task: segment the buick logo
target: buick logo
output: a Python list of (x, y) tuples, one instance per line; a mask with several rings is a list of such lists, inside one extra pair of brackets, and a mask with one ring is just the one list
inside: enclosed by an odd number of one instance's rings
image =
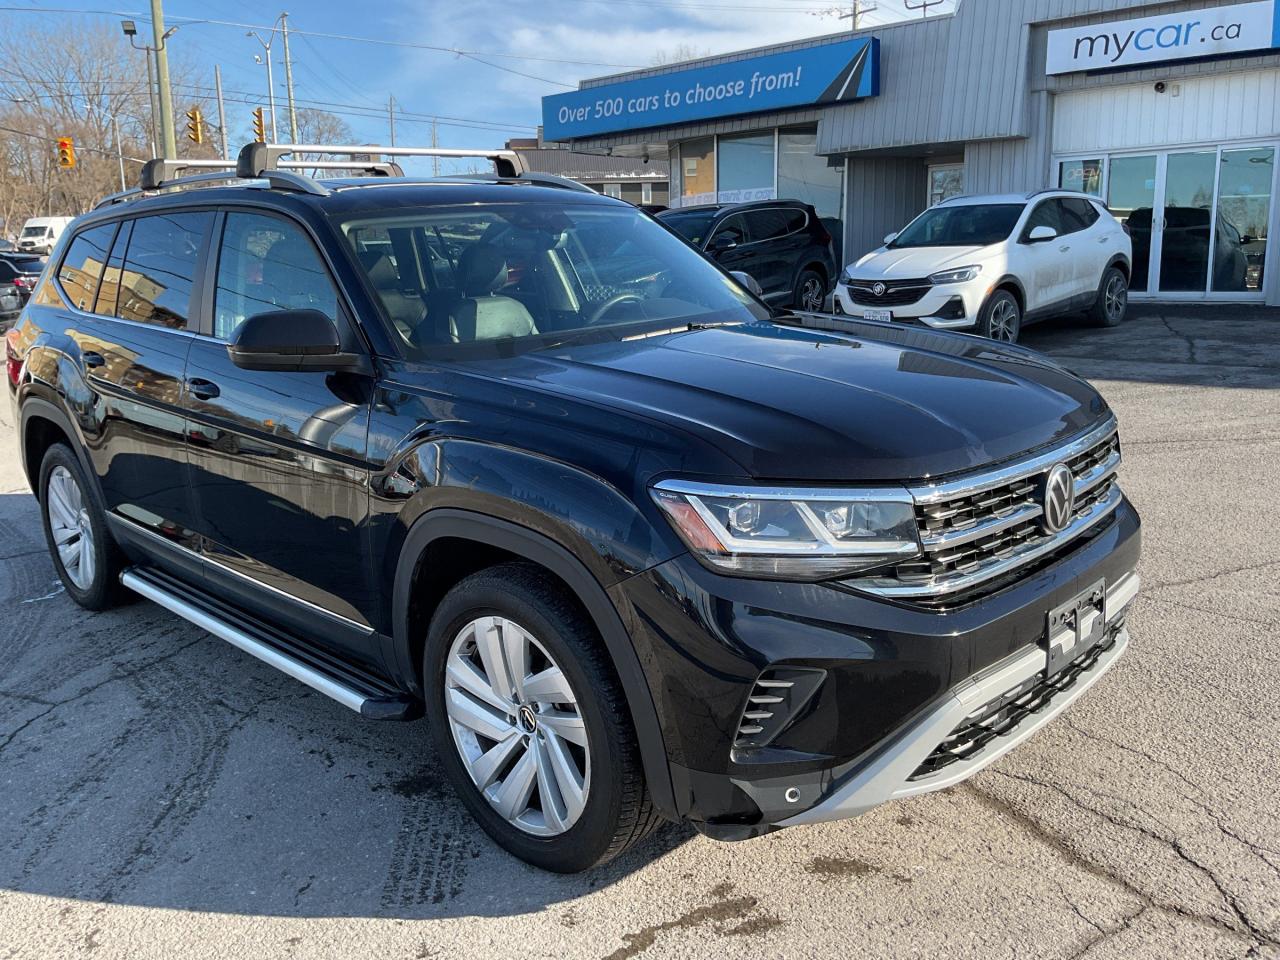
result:
[(882, 297), (886, 293), (887, 287), (883, 282), (876, 282), (872, 287), (873, 294), (877, 297)]
[(1044, 483), (1042, 527), (1047, 534), (1057, 534), (1064, 530), (1072, 520), (1074, 513), (1074, 475), (1066, 465), (1061, 463), (1054, 466), (1049, 472)]

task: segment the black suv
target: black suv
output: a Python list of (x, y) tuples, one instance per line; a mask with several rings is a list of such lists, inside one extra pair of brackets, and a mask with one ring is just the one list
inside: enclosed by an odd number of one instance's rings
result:
[(434, 748), (403, 763), (437, 770), (496, 842), (548, 870), (577, 871), (614, 857), (666, 817), (725, 840), (859, 814), (879, 803), (956, 784), (1031, 734), (1105, 674), (1127, 647), (1126, 611), (1138, 588), (1139, 518), (1116, 482), (1121, 455), (1115, 418), (1092, 387), (1041, 355), (973, 337), (771, 310), (653, 219), (622, 202), (526, 179), (506, 154), (488, 180), (312, 179), (281, 171), (284, 146), (249, 145), (235, 181), (203, 175), (109, 201), (70, 228), (7, 344), (7, 382), (19, 419), (22, 462), (39, 499), (52, 559), (71, 599), (91, 610), (109, 607), (123, 587), (147, 597), (373, 720), (429, 719), (423, 730)]
[(668, 210), (657, 215), (660, 220), (728, 271), (748, 274), (761, 287), (761, 296), (767, 303), (820, 312), (838, 274), (832, 236), (812, 206), (793, 200), (772, 200), (729, 205), (705, 205)]

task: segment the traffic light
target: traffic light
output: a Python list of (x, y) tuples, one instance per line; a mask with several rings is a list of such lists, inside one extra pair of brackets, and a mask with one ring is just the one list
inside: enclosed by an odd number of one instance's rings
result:
[(202, 110), (197, 106), (185, 112), (188, 119), (187, 128), (187, 133), (188, 139), (197, 144), (202, 144), (204, 141), (204, 120)]
[(258, 107), (253, 112), (253, 126), (254, 136), (256, 141), (262, 143), (266, 143), (265, 131), (264, 112), (262, 107)]
[(57, 139), (58, 161), (58, 167), (65, 169), (70, 169), (76, 167), (76, 157), (73, 139), (69, 137), (62, 137)]

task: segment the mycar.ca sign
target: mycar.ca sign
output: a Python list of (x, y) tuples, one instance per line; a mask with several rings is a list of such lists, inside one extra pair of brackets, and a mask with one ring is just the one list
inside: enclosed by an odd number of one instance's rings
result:
[(873, 38), (857, 38), (836, 43), (707, 66), (689, 68), (650, 77), (617, 82), (547, 97), (543, 101), (543, 127), (546, 140), (560, 140), (620, 131), (671, 125), (733, 115), (741, 115), (811, 104), (838, 102), (876, 96), (879, 92), (879, 41)]
[(1280, 0), (1256, 0), (1252, 2), (1051, 31), (1048, 37), (1047, 74), (1057, 74), (1138, 66), (1177, 60), (1242, 53), (1280, 46)]

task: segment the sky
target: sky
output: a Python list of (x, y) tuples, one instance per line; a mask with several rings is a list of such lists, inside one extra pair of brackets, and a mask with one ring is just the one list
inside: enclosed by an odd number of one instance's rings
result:
[[(711, 54), (837, 32), (849, 27), (837, 14), (850, 8), (853, 0), (538, 0), (534, 3), (486, 0), (298, 0), (286, 7), (253, 0), (164, 0), (166, 25), (180, 27), (169, 43), (171, 52), (197, 64), (212, 87), (214, 63), (221, 64), (226, 96), (266, 102), (266, 69), (253, 60), (264, 53), (258, 40), (246, 35), (248, 26), (258, 26), (265, 40), (274, 17), (287, 8), (297, 101), (333, 110), (349, 123), (358, 142), (388, 142), (388, 96), (395, 97), (397, 141), (402, 144), (430, 144), (430, 116), (437, 116), (441, 146), (493, 147), (510, 138), (535, 135), (542, 96), (575, 88), (578, 80), (647, 66), (681, 48)], [(109, 23), (129, 16), (138, 22), (140, 35), (150, 35), (148, 0), (24, 0), (0, 6), (0, 22), (19, 26), (30, 19)], [(877, 8), (863, 16), (866, 26), (920, 15), (904, 8), (921, 0), (876, 0)], [(287, 140), (282, 46), (277, 37), (272, 47), (280, 140)], [(228, 122), (230, 129), (245, 129), (253, 103), (227, 103), (228, 113), (243, 112), (244, 123)], [(929, 14), (951, 13), (959, 0), (939, 0)], [(181, 118), (184, 96), (174, 91), (175, 113)]]

